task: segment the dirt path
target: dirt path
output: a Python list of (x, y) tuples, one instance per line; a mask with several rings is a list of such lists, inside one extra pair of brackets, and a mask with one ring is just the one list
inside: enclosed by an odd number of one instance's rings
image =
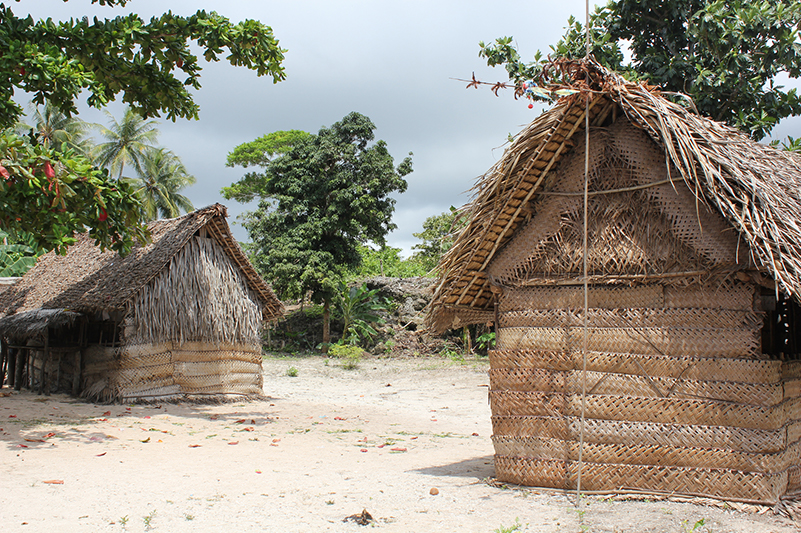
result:
[[(0, 527), (4, 532), (185, 531), (266, 531), (275, 532), (364, 531), (366, 527), (342, 519), (367, 510), (375, 520), (368, 527), (387, 532), (470, 532), (515, 531), (672, 532), (690, 531), (699, 520), (705, 520), (694, 531), (797, 532), (793, 522), (773, 515), (729, 511), (714, 507), (664, 501), (640, 502), (588, 498), (580, 513), (565, 494), (498, 488), (484, 482), (494, 475), (485, 362), (462, 365), (440, 360), (366, 360), (355, 370), (345, 370), (320, 358), (302, 359), (267, 359), (264, 364), (266, 401), (218, 405), (100, 406), (77, 402), (65, 396), (42, 397), (25, 392), (0, 398)], [(286, 375), (290, 366), (298, 370), (296, 378)]]

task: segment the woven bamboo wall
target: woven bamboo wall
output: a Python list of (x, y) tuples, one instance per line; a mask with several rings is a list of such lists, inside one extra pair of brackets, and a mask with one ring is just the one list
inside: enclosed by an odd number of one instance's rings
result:
[[(801, 410), (799, 364), (768, 360), (760, 354), (761, 313), (754, 311), (754, 287), (746, 284), (718, 282), (712, 285), (676, 288), (659, 285), (593, 288), (590, 294), (582, 480), (582, 490), (612, 491), (622, 489), (675, 492), (774, 503), (783, 495), (801, 488)], [(582, 402), (582, 350), (583, 340), (582, 293), (580, 287), (530, 287), (504, 290), (499, 307), (498, 349), (491, 353), (491, 398), (497, 475), (500, 480), (528, 485), (573, 489), (577, 481)]]
[(122, 349), (119, 361), (119, 369), (113, 378), (121, 401), (182, 399), (212, 395), (262, 395), (262, 359), (260, 345), (217, 345), (195, 342), (178, 345), (167, 343), (155, 345), (131, 345)]

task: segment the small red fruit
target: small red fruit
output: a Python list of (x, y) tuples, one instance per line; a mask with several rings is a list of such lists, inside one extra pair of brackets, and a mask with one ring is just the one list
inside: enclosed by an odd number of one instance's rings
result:
[(179, 68), (183, 68), (183, 64), (184, 64), (182, 59), (178, 59), (176, 63), (177, 67)]
[(4, 166), (0, 165), (0, 175), (4, 178), (8, 180), (10, 179), (10, 175), (8, 171)]
[(19, 71), (21, 76), (25, 76), (26, 72), (25, 68), (23, 67), (21, 67)]
[(52, 165), (48, 162), (46, 162), (44, 166), (44, 172), (47, 178), (52, 179), (55, 175), (54, 169), (53, 169)]
[(102, 208), (100, 208), (101, 212), (98, 218), (98, 219), (100, 222), (104, 222), (107, 220), (108, 216), (106, 210)]
[(530, 109), (534, 108), (533, 107), (533, 104), (529, 104), (528, 107)]

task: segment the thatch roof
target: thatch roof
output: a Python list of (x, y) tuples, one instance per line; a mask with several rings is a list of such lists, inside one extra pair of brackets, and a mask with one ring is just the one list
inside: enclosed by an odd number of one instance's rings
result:
[(472, 201), (464, 209), (465, 226), (439, 265), (441, 277), (436, 286), (427, 323), (438, 332), (459, 325), (492, 320), (493, 299), (487, 267), (520, 228), (535, 212), (548, 176), (574, 147), (584, 143), (585, 111), (589, 113), (590, 128), (607, 124), (616, 116), (624, 117), (644, 132), (664, 153), (669, 175), (677, 179), (676, 170), (701, 202), (720, 214), (735, 230), (752, 255), (751, 261), (774, 280), (781, 291), (797, 298), (801, 292), (801, 157), (757, 143), (739, 131), (697, 114), (667, 99), (654, 87), (631, 83), (591, 60), (561, 63), (572, 76), (571, 88), (580, 92), (562, 98), (521, 132), (507, 149), (503, 156), (476, 184)]
[(233, 237), (226, 221), (227, 211), (224, 205), (215, 204), (178, 218), (156, 221), (148, 224), (153, 240), (145, 246), (136, 248), (124, 258), (111, 251), (102, 252), (87, 235), (79, 235), (77, 243), (69, 248), (64, 256), (51, 252), (42, 256), (34, 267), (17, 283), (0, 294), (0, 317), (40, 309), (64, 309), (84, 313), (124, 310), (126, 303), (144, 286), (165, 269), (171, 260), (201, 228), (205, 227), (207, 232), (223, 248), (230, 259), (239, 266), (250, 288), (262, 301), (265, 319), (270, 320), (278, 317), (283, 311), (282, 305), (270, 288), (257, 273)]
[(43, 333), (49, 327), (58, 328), (71, 326), (82, 314), (62, 309), (34, 309), (36, 310), (22, 312), (6, 317), (0, 321), (0, 334), (12, 338), (31, 338)]

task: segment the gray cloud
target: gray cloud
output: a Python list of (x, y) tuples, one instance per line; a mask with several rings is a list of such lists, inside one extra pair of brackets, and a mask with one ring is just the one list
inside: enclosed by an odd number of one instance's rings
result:
[[(385, 140), (397, 163), (412, 150), (414, 171), (408, 178), (408, 192), (398, 196), (394, 220), (399, 228), (388, 237), (389, 244), (409, 251), (425, 218), (469, 201), (465, 192), (500, 156), (508, 134), (514, 134), (539, 114), (508, 93), (496, 98), (487, 88), (466, 90), (465, 84), (450, 78), (470, 78), (472, 71), (482, 81), (504, 81), (505, 71), (488, 68), (478, 54), (478, 42), (513, 34), (524, 58), (531, 58), (537, 49), (545, 50), (559, 39), (570, 14), (583, 19), (584, 2), (511, 1), (493, 5), (477, 0), (453, 1), (250, 1), (224, 2), (217, 0), (180, 1), (132, 0), (124, 10), (92, 6), (88, 0), (25, 0), (10, 5), (16, 13), (30, 12), (35, 18), (52, 17), (56, 20), (86, 15), (112, 17), (133, 11), (146, 18), (169, 10), (185, 16), (199, 9), (215, 10), (234, 21), (253, 17), (272, 27), (286, 53), (287, 80), (278, 84), (223, 61), (205, 66), (196, 100), (201, 106), (200, 121), (162, 122), (160, 143), (178, 153), (198, 183), (186, 192), (197, 207), (216, 202), (227, 203), (232, 218), (249, 207), (223, 200), (218, 190), (241, 177), (243, 170), (224, 167), (226, 155), (234, 146), (275, 130), (298, 129), (315, 132), (355, 110), (370, 117), (377, 126), (376, 137)], [(84, 120), (103, 121), (103, 116), (89, 110), (81, 113)], [(239, 240), (248, 240), (243, 228), (234, 229)], [(121, 105), (110, 107), (120, 117)]]

